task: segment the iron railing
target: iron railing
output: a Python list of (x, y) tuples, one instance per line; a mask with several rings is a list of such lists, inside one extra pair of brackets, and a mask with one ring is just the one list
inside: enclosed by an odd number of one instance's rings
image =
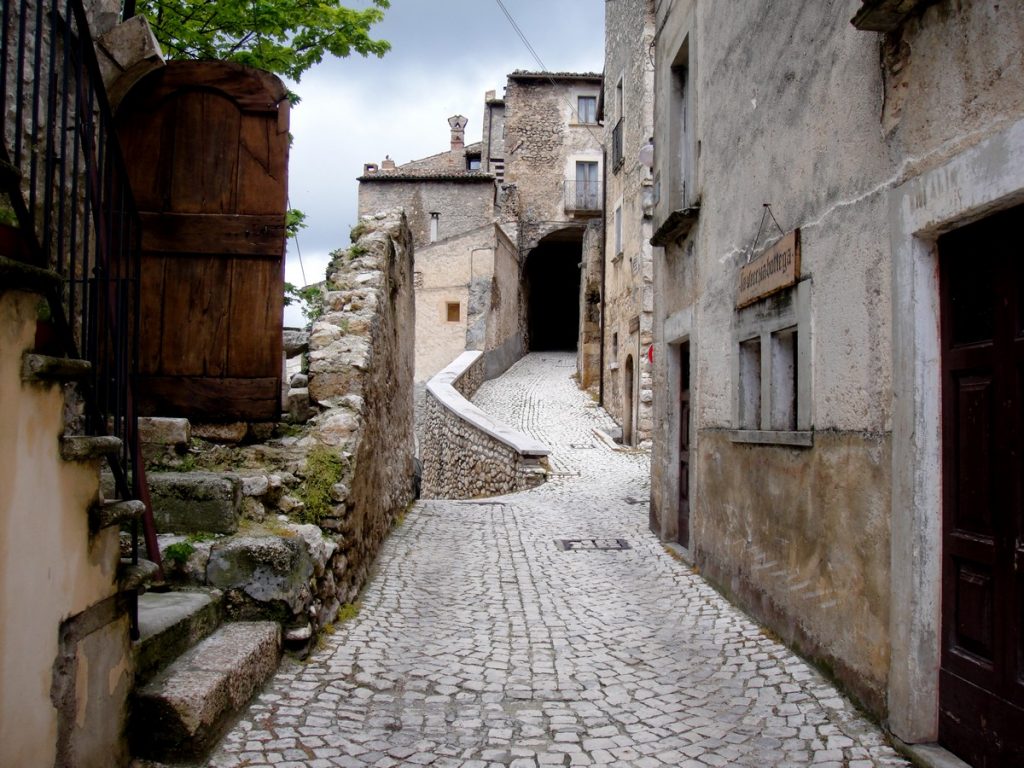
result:
[(565, 180), (564, 185), (564, 205), (566, 213), (575, 214), (599, 214), (602, 210), (601, 181), (587, 181)]
[[(140, 269), (140, 226), (82, 0), (5, 0), (3, 7), (3, 51), (0, 57), (0, 119), (3, 125), (0, 158), (7, 192), (29, 255), (23, 259), (61, 276), (61, 288), (47, 298), (59, 341), (58, 353), (92, 362), (91, 378), (82, 384), (84, 407), (81, 428), (87, 435), (115, 435), (122, 440), (121, 454), (109, 460), (119, 498), (144, 500), (148, 509), (144, 518), (149, 558), (160, 564), (139, 443), (132, 390), (138, 357)], [(133, 530), (132, 561), (138, 562), (138, 530)]]
[(621, 117), (612, 129), (612, 146), (611, 159), (613, 172), (618, 170), (624, 164), (623, 143), (623, 120)]

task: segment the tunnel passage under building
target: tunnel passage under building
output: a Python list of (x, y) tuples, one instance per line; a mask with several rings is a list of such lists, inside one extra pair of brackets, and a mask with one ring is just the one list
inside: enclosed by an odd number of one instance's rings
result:
[(529, 347), (530, 351), (576, 350), (579, 336), (580, 264), (582, 257), (582, 238), (579, 230), (560, 232), (546, 238), (528, 255), (525, 273), (525, 289), (527, 297), (527, 320)]

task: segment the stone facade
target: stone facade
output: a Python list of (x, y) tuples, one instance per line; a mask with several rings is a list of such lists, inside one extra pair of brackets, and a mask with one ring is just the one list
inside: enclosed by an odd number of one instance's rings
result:
[(604, 137), (608, 155), (605, 175), (607, 206), (604, 219), (603, 308), (602, 404), (622, 427), (624, 443), (648, 445), (653, 429), (653, 379), (648, 350), (653, 341), (653, 264), (651, 239), (653, 177), (650, 169), (640, 161), (641, 150), (653, 136), (653, 90), (654, 70), (651, 58), (635, 52), (650, 50), (654, 37), (654, 0), (629, 0), (606, 4), (605, 27)]
[[(449, 151), (396, 166), (390, 159), (366, 166), (360, 179), (359, 210), (363, 216), (386, 207), (404, 208), (409, 218), (417, 253), (417, 382), (425, 381), (467, 348), (486, 351), (488, 376), (501, 373), (530, 347), (529, 279), (524, 268), (529, 255), (547, 240), (555, 239), (537, 259), (571, 261), (574, 269), (549, 270), (543, 263), (537, 271), (545, 277), (556, 276), (555, 300), (542, 302), (575, 308), (580, 241), (587, 221), (600, 214), (601, 135), (595, 118), (601, 76), (592, 74), (515, 72), (508, 76), (505, 98), (496, 98), (493, 90), (485, 95), (482, 142), (465, 146), (463, 141), (466, 118), (451, 117), (452, 141)], [(579, 163), (587, 164), (588, 206), (579, 211), (575, 191)], [(578, 334), (576, 315), (557, 318), (571, 325), (566, 335), (575, 347)], [(591, 110), (582, 122), (577, 114), (580, 96), (590, 100)], [(551, 281), (538, 279), (542, 289)]]
[(543, 483), (546, 477), (545, 458), (549, 451), (545, 446), (495, 421), (468, 401), (484, 381), (485, 359), (480, 352), (466, 352), (428, 382), (425, 411), (425, 437), (422, 449), (424, 498), (475, 498), (506, 494), (531, 488)]
[[(1020, 151), (1024, 120), (1024, 67), (1014, 55), (1024, 23), (1021, 7), (926, 2), (882, 38), (849, 24), (859, 2), (746, 6), (685, 2), (658, 6), (655, 89), (654, 261), (655, 413), (652, 500), (654, 526), (663, 539), (683, 541), (700, 570), (800, 650), (824, 664), (866, 705), (907, 742), (937, 739), (940, 620), (941, 486), (936, 240), (939, 234), (1024, 199), (1024, 163)], [(737, 310), (739, 271), (749, 260), (798, 228), (802, 263), (796, 284)], [(681, 495), (689, 500), (688, 533), (680, 523)], [(688, 393), (689, 416), (681, 404), (681, 391)]]

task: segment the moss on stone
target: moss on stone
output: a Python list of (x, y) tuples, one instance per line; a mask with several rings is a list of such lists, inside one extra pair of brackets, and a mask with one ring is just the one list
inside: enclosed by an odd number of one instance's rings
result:
[(320, 445), (312, 449), (307, 458), (305, 478), (299, 490), (299, 494), (304, 504), (302, 518), (304, 522), (318, 524), (320, 520), (334, 512), (331, 496), (331, 488), (343, 479), (344, 463), (338, 455), (326, 446)]

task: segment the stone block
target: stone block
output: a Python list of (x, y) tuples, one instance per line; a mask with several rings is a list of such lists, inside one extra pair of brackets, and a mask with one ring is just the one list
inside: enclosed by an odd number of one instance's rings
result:
[(227, 443), (233, 444), (243, 442), (248, 432), (248, 424), (244, 422), (236, 422), (232, 423), (198, 423), (192, 425), (192, 431), (194, 436), (210, 442)]
[(141, 443), (177, 447), (187, 447), (191, 437), (191, 426), (188, 419), (180, 418), (154, 417), (139, 417), (138, 422), (138, 433)]
[(264, 537), (237, 537), (215, 545), (212, 550), (207, 572), (208, 584), (226, 591), (228, 616), (239, 619), (268, 618), (286, 621), (295, 616), (304, 614), (311, 600), (309, 581), (315, 570), (305, 540), (298, 536), (281, 537), (268, 536)]
[(184, 533), (193, 532), (232, 533), (237, 531), (241, 494), (239, 477), (232, 475), (201, 472), (184, 473), (167, 472), (150, 474), (148, 478), (156, 526), (159, 531)]
[(308, 388), (290, 388), (287, 395), (287, 410), (290, 422), (294, 424), (298, 424), (306, 422), (312, 414), (310, 397)]
[(163, 762), (200, 759), (217, 740), (236, 712), (242, 709), (276, 669), (280, 658), (281, 627), (275, 622), (241, 622), (224, 625), (212, 635), (185, 653), (149, 683), (135, 692), (129, 730), (134, 755)]
[(285, 329), (283, 332), (283, 344), (285, 355), (289, 358), (308, 352), (310, 335), (308, 331), (299, 329)]

